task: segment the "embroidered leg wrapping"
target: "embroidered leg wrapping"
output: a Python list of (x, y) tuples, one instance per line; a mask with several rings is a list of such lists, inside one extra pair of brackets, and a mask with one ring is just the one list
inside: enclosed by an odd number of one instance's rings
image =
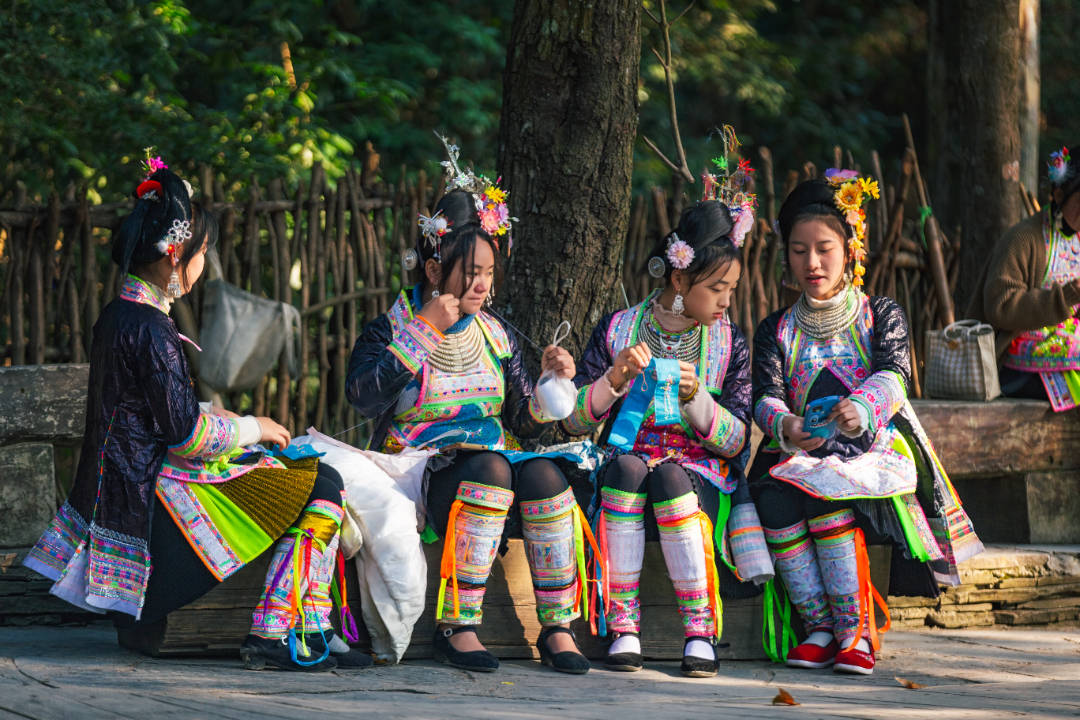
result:
[(714, 563), (710, 557), (713, 540), (710, 523), (700, 510), (696, 493), (690, 492), (675, 498), (654, 504), (662, 551), (675, 591), (686, 637), (709, 637), (718, 634), (719, 602), (716, 592), (716, 572)]
[(847, 508), (810, 519), (809, 529), (816, 547), (817, 561), (832, 611), (834, 626), (833, 632), (841, 647), (847, 647), (859, 633), (860, 617), (859, 577), (856, 556), (855, 528), (853, 511)]
[(581, 596), (581, 582), (578, 559), (584, 560), (584, 539), (579, 531), (575, 534), (575, 526), (581, 527), (577, 505), (572, 490), (568, 488), (552, 498), (521, 502), (522, 529), (536, 598), (538, 618), (542, 626), (559, 625), (580, 617), (578, 601)]
[(253, 614), (251, 634), (264, 638), (277, 639), (285, 637), (291, 627), (299, 626), (305, 634), (330, 628), (329, 616), (331, 611), (330, 586), (335, 561), (343, 510), (341, 506), (327, 500), (318, 499), (310, 502), (297, 522), (276, 545), (260, 600)]
[(437, 609), (437, 619), (445, 623), (459, 625), (479, 625), (482, 620), (482, 605), (486, 583), (499, 546), (508, 511), (515, 493), (505, 488), (462, 480), (449, 515), (441, 565), (441, 578)]
[(809, 535), (806, 521), (801, 520), (795, 524), (778, 530), (765, 528), (764, 533), (776, 570), (783, 582), (789, 598), (799, 614), (807, 634), (816, 630), (832, 631), (833, 619), (815, 552), (814, 545)]
[(601, 503), (602, 513), (598, 529), (607, 572), (606, 583), (610, 603), (606, 616), (608, 626), (615, 632), (640, 632), (640, 613), (639, 586), (645, 544), (644, 515), (646, 493), (633, 493), (607, 487), (601, 487)]

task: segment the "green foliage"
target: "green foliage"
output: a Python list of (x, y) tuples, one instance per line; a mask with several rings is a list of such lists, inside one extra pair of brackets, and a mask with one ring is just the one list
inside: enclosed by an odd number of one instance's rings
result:
[[(316, 161), (324, 164), (333, 180), (367, 141), (392, 162), (436, 170), (441, 148), (429, 131), (438, 128), (454, 137), (477, 164), (492, 167), (501, 98), (500, 86), (510, 5), (492, 0), (406, 3), (239, 0), (164, 0), (149, 3), (130, 0), (14, 0), (0, 11), (0, 63), (20, 71), (0, 74), (0, 142), (5, 154), (0, 166), (0, 198), (11, 197), (16, 180), (25, 184), (33, 197), (71, 182), (88, 184), (109, 200), (127, 194), (138, 177), (137, 163), (143, 147), (154, 144), (174, 169), (190, 174), (207, 164), (229, 183), (255, 177), (301, 177)], [(282, 43), (287, 43), (294, 77), (286, 71)]]
[[(226, 186), (254, 177), (301, 179), (314, 162), (324, 163), (332, 181), (371, 144), (382, 157), (385, 179), (396, 180), (402, 166), (437, 173), (441, 149), (431, 130), (441, 129), (461, 145), (464, 157), (479, 168), (493, 171), (503, 68), (513, 3), (493, 0), (411, 0), (407, 2), (323, 0), (7, 0), (0, 7), (0, 151), (0, 203), (10, 202), (18, 180), (34, 197), (72, 182), (85, 184), (107, 201), (127, 194), (137, 179), (141, 148), (154, 144), (172, 166), (191, 176), (203, 163), (214, 169)], [(899, 157), (903, 142), (899, 118), (906, 110), (920, 139), (926, 122), (926, 0), (854, 3), (849, 0), (699, 0), (671, 30), (680, 125), (691, 168), (697, 174), (716, 153), (709, 132), (723, 122), (734, 124), (755, 163), (754, 145), (770, 146), (778, 171), (825, 160), (838, 143), (863, 162), (873, 148), (885, 159)], [(1041, 29), (1044, 150), (1077, 140), (1069, 124), (1080, 111), (1071, 71), (1080, 14), (1069, 12), (1076, 0), (1043, 0)], [(654, 23), (642, 16), (641, 129), (673, 157), (663, 72), (649, 48), (663, 48)], [(638, 142), (634, 184), (666, 183), (671, 173)], [(287, 43), (294, 72), (291, 79), (283, 63), (282, 44)], [(689, 0), (674, 0), (668, 12), (674, 18)], [(645, 7), (656, 12), (659, 0), (646, 0)]]
[[(770, 146), (778, 171), (829, 158), (836, 143), (864, 159), (872, 149), (896, 153), (903, 143), (899, 114), (908, 111), (918, 126), (924, 99), (926, 20), (921, 4), (900, 0), (860, 3), (838, 0), (700, 0), (670, 31), (677, 74), (676, 91), (681, 131), (691, 169), (697, 174), (715, 151), (708, 143), (713, 129), (726, 122), (735, 126), (754, 164), (758, 162), (752, 146)], [(641, 130), (666, 150), (671, 146), (663, 72), (652, 51), (643, 52)], [(644, 146), (639, 144), (637, 162), (642, 181), (663, 181), (669, 174)], [(662, 50), (660, 34), (652, 20), (643, 17), (644, 46)], [(676, 1), (668, 10), (672, 18), (687, 5)], [(658, 0), (650, 0), (645, 6), (655, 10)]]

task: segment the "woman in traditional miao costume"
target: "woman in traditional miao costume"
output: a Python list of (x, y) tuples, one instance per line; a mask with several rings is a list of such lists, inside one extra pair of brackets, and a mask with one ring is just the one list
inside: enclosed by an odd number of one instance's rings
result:
[(639, 592), (646, 535), (646, 503), (651, 504), (668, 573), (674, 586), (684, 633), (682, 672), (691, 677), (708, 677), (718, 673), (716, 649), (722, 623), (715, 547), (727, 544), (722, 540), (714, 546), (714, 522), (723, 530), (745, 463), (750, 417), (749, 351), (745, 338), (726, 314), (741, 273), (740, 243), (753, 224), (753, 196), (734, 192), (748, 173), (745, 165), (730, 177), (705, 176), (707, 197), (723, 196), (737, 211), (717, 199), (705, 199), (684, 211), (674, 232), (663, 238), (649, 264), (649, 272), (667, 283), (636, 306), (604, 316), (593, 332), (574, 380), (580, 391), (575, 412), (562, 423), (571, 434), (588, 434), (603, 426), (602, 443), (611, 456), (599, 473), (600, 507), (594, 521), (605, 568), (602, 620), (614, 638), (604, 663), (610, 670), (633, 671), (642, 669)]
[(887, 613), (884, 603), (871, 584), (864, 532), (893, 544), (891, 593), (937, 595), (937, 582), (959, 583), (955, 564), (982, 549), (969, 521), (907, 399), (910, 374), (909, 328), (902, 309), (891, 299), (862, 294), (865, 223), (864, 200), (878, 193), (876, 184), (849, 171), (829, 170), (824, 178), (801, 183), (787, 198), (777, 218), (791, 275), (804, 292), (795, 305), (768, 316), (755, 331), (753, 364), (754, 418), (766, 437), (748, 475), (776, 569), (809, 637), (785, 655), (788, 665), (870, 675), (879, 643), (873, 603)]
[(85, 435), (73, 490), (24, 564), (54, 581), (50, 592), (79, 607), (96, 612), (111, 612), (121, 632), (161, 622), (167, 613), (193, 601), (277, 543), (264, 589), (240, 653), (247, 666), (312, 671), (371, 664), (371, 658), (344, 647), (332, 656), (333, 631), (330, 622), (332, 581), (342, 514), (342, 482), (335, 470), (312, 460), (288, 464), (261, 453), (247, 454), (244, 447), (260, 443), (285, 447), (291, 441), (287, 430), (269, 418), (239, 415), (198, 403), (177, 329), (169, 316), (171, 303), (187, 292), (203, 271), (205, 251), (217, 240), (217, 226), (212, 216), (190, 201), (190, 187), (156, 158), (147, 158), (147, 178), (138, 186), (136, 206), (113, 237), (112, 254), (125, 278), (118, 297), (106, 306), (93, 330)]
[(1074, 157), (1067, 146), (1051, 154), (1048, 165), (1051, 199), (1051, 206), (1013, 226), (999, 242), (984, 270), (967, 316), (990, 323), (997, 331), (997, 347), (1001, 362), (1000, 379), (1002, 391), (1006, 396), (1049, 400), (1055, 412), (1080, 407), (1080, 233), (1080, 158)]
[[(578, 650), (568, 623), (580, 616), (585, 552), (580, 540), (588, 529), (564, 475), (550, 458), (534, 457), (518, 462), (516, 437), (535, 436), (550, 419), (538, 401), (514, 336), (482, 306), (494, 294), (500, 272), (500, 246), (509, 251), (510, 227), (505, 191), (457, 165), (457, 146), (449, 146), (447, 193), (438, 203), (433, 217), (421, 217), (422, 236), (418, 250), (424, 280), (401, 294), (389, 312), (365, 326), (350, 359), (346, 395), (356, 409), (376, 422), (370, 448), (390, 453), (409, 447), (433, 447), (441, 450), (429, 463), (426, 494), (428, 522), (444, 539), (434, 650), (437, 659), (454, 666), (475, 671), (495, 671), (500, 663), (478, 640), (486, 582), (502, 538), (509, 510), (519, 508), (542, 632), (537, 642), (542, 662), (560, 671), (581, 674), (590, 668), (587, 660)], [(541, 368), (567, 378), (574, 376), (574, 359), (563, 349), (550, 345), (543, 353)]]

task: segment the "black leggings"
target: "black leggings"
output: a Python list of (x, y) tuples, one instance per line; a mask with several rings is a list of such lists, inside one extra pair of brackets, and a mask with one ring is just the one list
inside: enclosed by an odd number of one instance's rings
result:
[(851, 507), (848, 503), (841, 501), (829, 501), (814, 497), (787, 483), (776, 481), (766, 481), (758, 485), (754, 490), (756, 507), (763, 526), (771, 530), (777, 530), (789, 527), (799, 522)]
[[(192, 548), (159, 499), (155, 497), (149, 545), (152, 556), (156, 561), (148, 581), (141, 623), (151, 623), (163, 619), (167, 614), (197, 599), (211, 590), (218, 582)], [(343, 481), (339, 473), (330, 466), (320, 462), (314, 484), (307, 504), (320, 499), (340, 505)]]
[(696, 491), (695, 484), (687, 471), (676, 463), (663, 463), (650, 470), (644, 460), (634, 455), (618, 455), (606, 465), (601, 486), (636, 494), (647, 493), (650, 503), (662, 502)]
[(449, 466), (430, 474), (427, 494), (428, 514), (439, 534), (444, 536), (450, 508), (456, 497), (461, 481), (470, 481), (515, 491), (515, 501), (531, 501), (551, 498), (565, 491), (569, 486), (567, 479), (552, 460), (544, 458), (535, 458), (514, 466), (500, 453), (488, 451), (459, 451)]

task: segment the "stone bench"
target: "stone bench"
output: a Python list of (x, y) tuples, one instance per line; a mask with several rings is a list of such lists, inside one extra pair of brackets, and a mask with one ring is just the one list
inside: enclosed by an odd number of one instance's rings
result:
[(70, 486), (85, 426), (86, 393), (90, 366), (80, 364), (0, 367), (0, 471), (0, 508), (3, 518), (0, 528), (0, 549), (33, 545), (56, 511), (58, 494), (63, 495)]

